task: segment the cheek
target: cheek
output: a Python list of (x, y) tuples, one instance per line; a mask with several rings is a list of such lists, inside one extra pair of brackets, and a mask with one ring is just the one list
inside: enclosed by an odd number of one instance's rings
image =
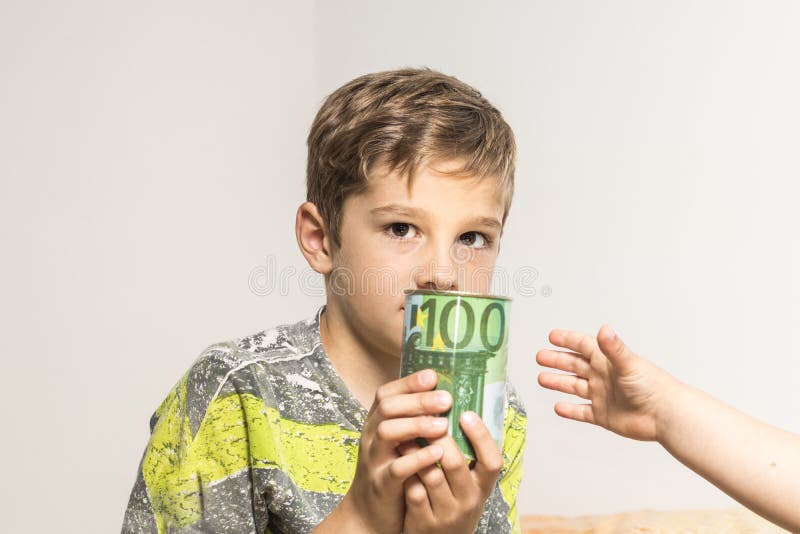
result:
[(410, 254), (402, 255), (389, 251), (375, 248), (363, 256), (363, 261), (359, 266), (363, 274), (363, 285), (373, 289), (379, 282), (385, 288), (393, 288), (399, 292), (408, 287), (410, 278), (417, 263), (415, 257)]
[(348, 286), (354, 289), (354, 297), (363, 301), (374, 302), (378, 305), (393, 309), (398, 298), (402, 299), (402, 291), (409, 286), (409, 274), (411, 266), (398, 260), (397, 256), (388, 256), (376, 250), (367, 251), (350, 256), (347, 264), (341, 266), (341, 270), (348, 273)]
[(461, 266), (458, 273), (459, 279), (459, 287), (464, 291), (480, 293), (491, 293), (493, 278), (496, 282), (503, 276), (503, 272), (495, 272), (495, 266), (494, 257), (490, 260), (480, 261)]

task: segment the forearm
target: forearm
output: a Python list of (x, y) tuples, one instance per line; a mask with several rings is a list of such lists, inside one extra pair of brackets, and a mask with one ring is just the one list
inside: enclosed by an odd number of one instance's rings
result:
[(364, 523), (360, 515), (356, 513), (357, 511), (348, 493), (342, 500), (336, 508), (313, 530), (313, 534), (338, 534), (345, 532), (355, 534), (374, 534), (374, 532), (368, 525)]
[(675, 381), (669, 403), (663, 403), (666, 411), (658, 414), (657, 422), (658, 441), (676, 458), (742, 504), (770, 520), (794, 532), (800, 532), (800, 436), (782, 430), (759, 421), (738, 411), (703, 392)]

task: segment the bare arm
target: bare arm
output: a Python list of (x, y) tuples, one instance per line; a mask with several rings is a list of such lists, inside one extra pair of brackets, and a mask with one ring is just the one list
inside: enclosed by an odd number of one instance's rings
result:
[(569, 351), (544, 349), (537, 354), (537, 361), (542, 365), (573, 374), (541, 373), (538, 380), (543, 387), (575, 395), (590, 400), (591, 404), (557, 403), (554, 410), (563, 417), (596, 424), (629, 438), (657, 441), (677, 459), (748, 508), (791, 531), (800, 532), (800, 437), (751, 418), (703, 392), (681, 383), (664, 371), (632, 352), (610, 328), (603, 327), (596, 338), (575, 332), (555, 330), (550, 335), (550, 342)]
[(666, 404), (657, 423), (658, 440), (664, 448), (680, 461), (732, 497), (755, 512), (793, 532), (800, 532), (800, 436), (769, 425), (740, 412), (699, 390), (679, 384), (672, 402)]

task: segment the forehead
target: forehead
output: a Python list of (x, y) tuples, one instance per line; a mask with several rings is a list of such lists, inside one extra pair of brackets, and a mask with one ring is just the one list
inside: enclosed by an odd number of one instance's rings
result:
[(369, 179), (367, 189), (360, 195), (357, 203), (363, 208), (369, 209), (390, 204), (414, 207), (421, 211), (437, 214), (449, 214), (460, 213), (467, 218), (477, 215), (496, 218), (502, 222), (506, 192), (499, 179), (492, 176), (480, 177), (472, 175), (461, 175), (452, 173), (462, 167), (457, 162), (446, 162), (433, 165), (421, 166), (410, 181), (406, 174), (397, 171), (387, 172), (383, 170), (373, 173)]

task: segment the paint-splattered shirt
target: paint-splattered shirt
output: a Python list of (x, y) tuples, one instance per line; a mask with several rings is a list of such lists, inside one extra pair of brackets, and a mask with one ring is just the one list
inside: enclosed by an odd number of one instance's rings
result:
[[(144, 453), (126, 511), (122, 533), (302, 533), (311, 531), (337, 506), (351, 483), (355, 472), (360, 435), (367, 413), (331, 365), (320, 342), (319, 321), (324, 305), (309, 319), (207, 347), (167, 396), (150, 420), (151, 437)], [(519, 532), (516, 499), (521, 477), (527, 418), (522, 404), (508, 382), (504, 423), (503, 469), (481, 518), (477, 532), (496, 533)]]

